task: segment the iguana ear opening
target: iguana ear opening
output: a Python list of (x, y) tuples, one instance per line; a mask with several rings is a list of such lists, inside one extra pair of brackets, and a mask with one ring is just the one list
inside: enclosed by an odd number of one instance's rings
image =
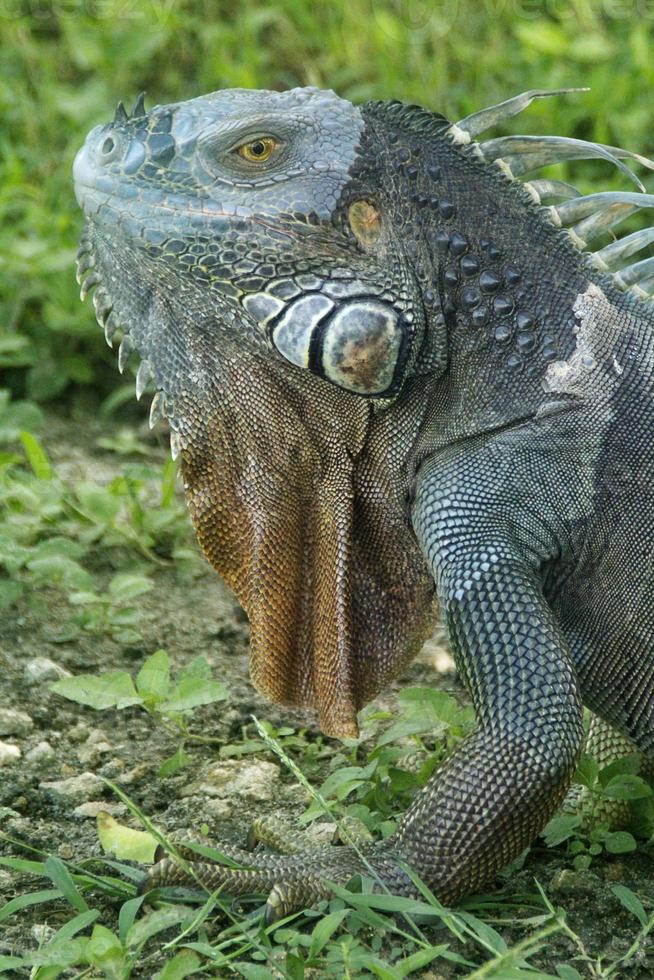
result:
[(307, 369), (345, 390), (361, 395), (384, 397), (394, 393), (399, 386), (409, 351), (412, 333), (410, 325), (403, 315), (390, 304), (375, 298), (357, 298), (336, 304), (324, 294), (313, 293), (296, 300), (272, 326), (271, 339), (278, 352), (293, 364)]
[(377, 208), (369, 202), (364, 200), (356, 200), (348, 207), (348, 221), (352, 231), (360, 245), (366, 250), (372, 248), (377, 242), (381, 233), (381, 217)]

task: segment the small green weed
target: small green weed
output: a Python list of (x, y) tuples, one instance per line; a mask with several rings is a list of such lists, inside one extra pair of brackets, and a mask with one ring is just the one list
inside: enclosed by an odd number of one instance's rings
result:
[(23, 598), (34, 605), (47, 589), (62, 592), (72, 607), (69, 625), (51, 639), (70, 640), (80, 633), (106, 634), (122, 644), (138, 643), (141, 638), (139, 626), (146, 614), (137, 599), (153, 587), (147, 567), (172, 564), (179, 575), (192, 574), (201, 559), (191, 544), (191, 531), (183, 503), (175, 494), (176, 464), (168, 459), (161, 468), (148, 463), (125, 463), (119, 475), (105, 485), (61, 478), (36, 434), (22, 427), (27, 424), (38, 429), (42, 423), (42, 412), (30, 402), (10, 402), (6, 392), (0, 392), (0, 445), (9, 448), (0, 454), (0, 506), (4, 512), (0, 530), (0, 609), (10, 607)]
[[(638, 843), (634, 833), (641, 837), (654, 839), (654, 790), (649, 783), (638, 775), (640, 763), (638, 753), (616, 760), (602, 769), (591, 756), (583, 754), (572, 783), (581, 786), (589, 797), (585, 802), (583, 813), (560, 813), (550, 820), (542, 833), (548, 847), (565, 843), (576, 870), (588, 869), (594, 859), (605, 853), (612, 854), (627, 853), (636, 850)], [(629, 803), (632, 813), (629, 829), (611, 830), (608, 822), (602, 820), (602, 810), (617, 802)]]
[(169, 657), (165, 650), (158, 650), (147, 658), (134, 680), (128, 672), (120, 671), (98, 674), (82, 674), (56, 681), (49, 688), (55, 693), (96, 710), (117, 709), (139, 706), (180, 739), (180, 744), (174, 755), (161, 764), (159, 773), (162, 777), (170, 775), (190, 761), (184, 746), (190, 740), (209, 742), (217, 740), (194, 734), (188, 728), (190, 715), (196, 707), (227, 699), (228, 692), (224, 685), (211, 677), (211, 668), (203, 656), (197, 657), (183, 668), (174, 680), (171, 678)]

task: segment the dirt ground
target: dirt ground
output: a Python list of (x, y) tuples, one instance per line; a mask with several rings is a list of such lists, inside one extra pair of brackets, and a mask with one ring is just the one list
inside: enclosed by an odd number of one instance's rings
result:
[[(65, 700), (48, 691), (60, 668), (72, 673), (138, 669), (145, 656), (163, 646), (177, 668), (202, 652), (230, 692), (230, 701), (197, 709), (192, 728), (229, 742), (239, 741), (252, 713), (275, 724), (306, 725), (319, 734), (308, 716), (266, 703), (249, 684), (247, 665), (248, 628), (244, 617), (224, 585), (210, 569), (202, 570), (192, 583), (180, 581), (173, 568), (150, 568), (157, 587), (139, 600), (146, 610), (142, 643), (126, 648), (110, 639), (84, 636), (68, 643), (52, 642), (58, 624), (67, 622), (71, 611), (65, 597), (48, 601), (47, 616), (23, 603), (0, 623), (0, 707), (25, 713), (13, 724), (17, 731), (0, 733), (0, 739), (19, 747), (22, 756), (0, 769), (0, 826), (6, 833), (44, 851), (77, 861), (100, 853), (93, 816), (103, 808), (130, 822), (130, 817), (97, 777), (105, 776), (122, 786), (153, 820), (168, 832), (206, 822), (225, 839), (241, 842), (248, 820), (263, 813), (276, 814), (291, 822), (304, 808), (305, 791), (267, 753), (230, 760), (222, 774), (215, 771), (216, 751), (212, 746), (193, 746), (191, 765), (163, 781), (156, 776), (160, 763), (175, 750), (176, 742), (139, 709), (97, 712)], [(632, 943), (637, 922), (618, 902), (610, 890), (613, 883), (622, 882), (646, 900), (654, 895), (654, 863), (642, 854), (602, 859), (584, 873), (570, 872), (566, 856), (537, 845), (509, 885), (512, 891), (532, 892), (535, 875), (555, 903), (567, 909), (569, 925), (580, 935), (589, 953), (610, 963)], [(69, 475), (98, 479), (115, 474), (121, 462), (88, 448), (97, 430), (85, 434), (86, 449), (79, 446), (79, 427), (58, 422), (47, 444), (53, 461), (65, 467)], [(55, 904), (22, 911), (0, 925), (0, 953), (11, 956), (35, 947), (45, 931), (58, 928), (70, 915), (70, 908)], [(393, 689), (408, 682), (437, 684), (451, 691), (458, 686), (452, 672), (435, 669), (449, 664), (443, 649), (433, 642)], [(591, 975), (573, 959), (577, 951), (569, 940), (555, 936), (547, 953), (532, 962), (553, 972), (553, 963), (572, 962), (583, 976)], [(0, 906), (16, 895), (48, 885), (0, 868)], [(624, 976), (642, 979), (654, 977), (654, 956), (650, 949)], [(517, 911), (514, 924), (499, 928), (509, 945), (521, 941), (527, 932)], [(117, 908), (107, 904), (104, 924), (114, 927)], [(392, 690), (382, 700), (393, 703)], [(437, 941), (448, 941), (441, 932)]]

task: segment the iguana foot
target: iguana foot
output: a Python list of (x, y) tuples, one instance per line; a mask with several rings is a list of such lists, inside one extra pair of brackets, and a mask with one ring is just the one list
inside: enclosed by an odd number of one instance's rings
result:
[[(413, 889), (412, 882), (388, 848), (386, 842), (372, 845), (368, 841), (363, 847), (344, 845), (317, 845), (300, 832), (285, 827), (276, 821), (264, 819), (254, 822), (248, 834), (247, 849), (227, 844), (212, 845), (228, 863), (220, 863), (209, 858), (198, 860), (199, 855), (189, 844), (209, 844), (205, 838), (186, 836), (173, 841), (177, 857), (164, 856), (165, 850), (159, 847), (155, 855), (156, 861), (139, 889), (141, 893), (163, 887), (185, 886), (236, 897), (266, 893), (265, 922), (270, 924), (297, 910), (308, 907), (332, 895), (331, 884), (345, 884), (354, 876), (359, 874), (378, 879), (381, 887), (386, 885), (394, 892), (407, 893)], [(274, 847), (279, 853), (251, 850), (261, 843)]]

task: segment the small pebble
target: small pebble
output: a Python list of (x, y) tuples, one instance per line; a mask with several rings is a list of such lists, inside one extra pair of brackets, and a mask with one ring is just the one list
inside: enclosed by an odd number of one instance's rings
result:
[(85, 765), (98, 763), (103, 756), (113, 751), (113, 747), (108, 741), (104, 732), (99, 729), (92, 729), (89, 733), (85, 743), (77, 750), (77, 755), (81, 763)]
[(202, 778), (184, 787), (181, 792), (182, 797), (197, 794), (215, 797), (230, 797), (237, 795), (258, 802), (272, 800), (279, 791), (279, 766), (266, 761), (255, 763), (243, 763), (239, 760), (226, 760), (209, 766)]
[(6, 766), (15, 763), (21, 756), (21, 749), (16, 745), (0, 741), (0, 766)]
[(108, 813), (112, 816), (116, 816), (124, 814), (127, 810), (126, 805), (120, 802), (96, 801), (88, 801), (77, 806), (73, 811), (75, 816), (83, 818), (96, 818), (100, 811)]
[(27, 661), (24, 668), (24, 680), (27, 686), (32, 686), (49, 681), (54, 681), (66, 677), (72, 676), (70, 672), (54, 661), (48, 658), (34, 658)]
[(52, 760), (55, 755), (55, 751), (48, 741), (40, 741), (26, 753), (25, 760), (30, 763), (37, 765), (44, 764)]
[(34, 725), (33, 719), (27, 713), (11, 708), (0, 708), (0, 735), (24, 735), (30, 732)]
[(93, 773), (89, 772), (84, 773), (61, 780), (41, 782), (38, 787), (64, 799), (67, 799), (81, 803), (86, 801), (92, 796), (104, 790), (104, 782)]
[(46, 944), (54, 935), (56, 930), (52, 927), (44, 923), (35, 923), (30, 930), (32, 936), (39, 946)]

